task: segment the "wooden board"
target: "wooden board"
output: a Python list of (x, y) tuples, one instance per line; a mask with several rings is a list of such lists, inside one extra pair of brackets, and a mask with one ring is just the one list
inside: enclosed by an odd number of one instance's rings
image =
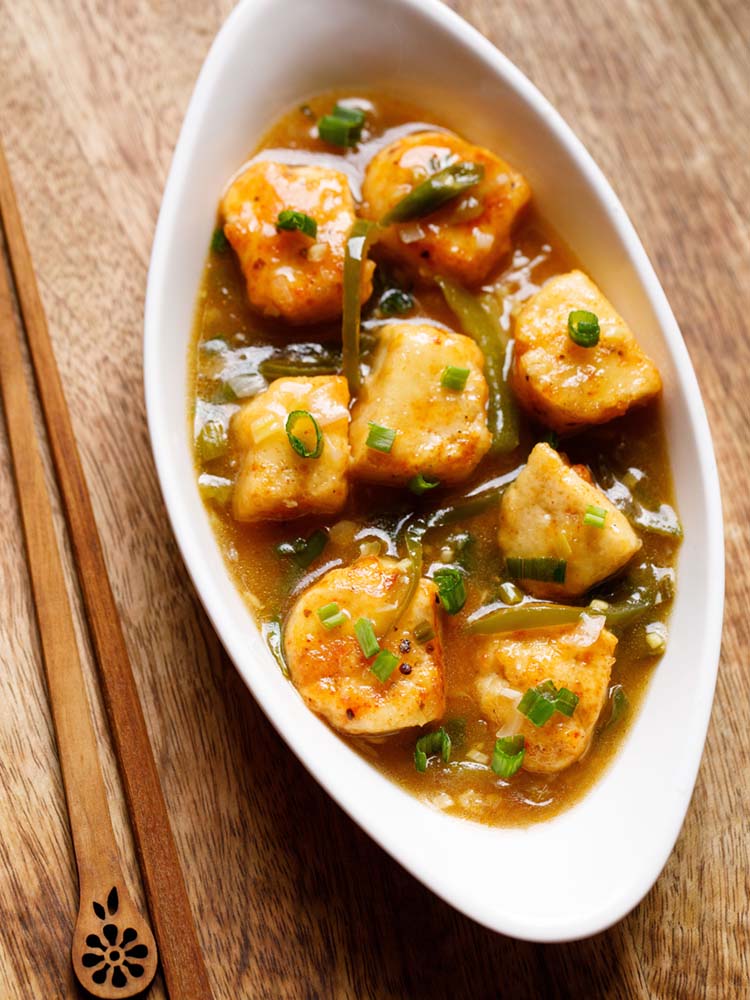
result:
[[(141, 382), (142, 307), (151, 239), (170, 156), (193, 83), (211, 39), (231, 5), (227, 0), (101, 4), (91, 0), (0, 0), (0, 125), (16, 187), (181, 857), (216, 997), (578, 997), (731, 998), (747, 995), (750, 970), (748, 816), (750, 812), (749, 531), (750, 315), (750, 7), (745, 0), (576, 0), (456, 0), (452, 5), (497, 43), (555, 103), (607, 172), (644, 240), (683, 329), (709, 409), (722, 477), (729, 573), (724, 654), (706, 755), (685, 826), (667, 868), (646, 900), (617, 927), (589, 941), (559, 946), (534, 946), (495, 936), (456, 914), (402, 871), (340, 812), (285, 749), (229, 664), (197, 601), (169, 530), (149, 454)], [(45, 692), (4, 427), (0, 425), (0, 782), (0, 997), (4, 1000), (76, 996), (67, 956), (77, 896), (68, 829)], [(132, 857), (116, 772), (97, 708), (96, 723), (119, 844)], [(140, 890), (132, 864), (126, 874), (137, 896)], [(158, 981), (150, 996), (165, 996)]]

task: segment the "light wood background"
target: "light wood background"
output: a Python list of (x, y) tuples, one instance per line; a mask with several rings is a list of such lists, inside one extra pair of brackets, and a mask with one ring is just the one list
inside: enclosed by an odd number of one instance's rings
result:
[[(708, 406), (722, 476), (728, 576), (724, 653), (706, 754), (690, 810), (674, 854), (649, 897), (621, 924), (592, 940), (561, 946), (536, 946), (494, 936), (456, 914), (401, 870), (340, 812), (285, 749), (237, 677), (200, 608), (170, 533), (149, 453), (141, 385), (142, 308), (152, 233), (170, 157), (197, 72), (231, 0), (0, 0), (0, 122), (137, 678), (216, 998), (584, 997), (731, 998), (750, 996), (750, 812), (749, 437), (750, 415), (750, 3), (744, 0), (457, 0), (451, 4), (503, 49), (552, 100), (598, 159), (637, 226), (682, 326)], [(49, 1000), (76, 995), (67, 955), (77, 894), (66, 815), (42, 675), (4, 426), (0, 428), (0, 1000)], [(97, 724), (121, 848), (131, 852), (116, 773), (97, 702)], [(165, 996), (159, 981), (150, 996)]]

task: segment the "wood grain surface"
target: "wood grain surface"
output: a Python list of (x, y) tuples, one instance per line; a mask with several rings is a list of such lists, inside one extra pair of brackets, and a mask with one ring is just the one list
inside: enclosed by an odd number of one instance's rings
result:
[[(141, 383), (142, 308), (152, 233), (173, 146), (201, 60), (231, 4), (228, 0), (0, 0), (0, 123), (129, 648), (216, 998), (584, 997), (731, 998), (750, 996), (750, 801), (749, 539), (750, 311), (750, 6), (746, 0), (457, 0), (450, 4), (488, 36), (540, 86), (594, 153), (636, 224), (682, 326), (708, 407), (721, 471), (729, 573), (723, 659), (706, 753), (685, 827), (662, 876), (644, 902), (615, 928), (585, 942), (556, 946), (527, 945), (491, 934), (456, 914), (401, 870), (333, 805), (285, 748), (242, 685), (201, 610), (169, 530), (149, 451)], [(56, 758), (4, 425), (0, 425), (0, 892), (0, 1000), (51, 1000), (77, 996), (67, 953), (77, 905), (75, 873), (60, 775)], [(88, 655), (89, 688), (120, 850), (130, 861), (125, 878), (142, 902), (128, 825)], [(77, 588), (70, 586), (85, 654)], [(163, 1000), (164, 988), (158, 980), (149, 996)]]

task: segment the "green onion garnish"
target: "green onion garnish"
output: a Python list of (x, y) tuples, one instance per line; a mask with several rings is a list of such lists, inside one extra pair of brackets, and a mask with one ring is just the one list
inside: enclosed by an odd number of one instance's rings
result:
[(212, 252), (217, 253), (223, 253), (229, 248), (229, 242), (222, 227), (217, 227), (212, 236), (210, 247)]
[(417, 495), (421, 495), (435, 488), (440, 485), (440, 480), (430, 477), (426, 477), (421, 473), (409, 480), (408, 487), (411, 492)]
[(557, 693), (556, 706), (557, 711), (568, 717), (572, 716), (578, 703), (579, 699), (577, 695), (566, 688), (560, 688)]
[(414, 628), (413, 633), (416, 640), (419, 644), (424, 644), (426, 643), (435, 637), (435, 632), (431, 624), (426, 620), (421, 620)]
[(555, 698), (551, 692), (538, 687), (528, 689), (517, 706), (517, 710), (536, 726), (541, 728), (551, 717), (555, 710)]
[(291, 209), (283, 209), (278, 216), (276, 226), (277, 230), (290, 231), (298, 230), (308, 237), (315, 239), (317, 235), (317, 221), (304, 212)]
[(337, 104), (331, 113), (322, 117), (318, 122), (318, 134), (322, 140), (336, 146), (349, 147), (356, 145), (360, 138), (365, 119), (365, 114), (361, 109), (344, 107)]
[(560, 583), (565, 583), (567, 565), (566, 560), (544, 557), (506, 557), (506, 572), (513, 579), (522, 579)]
[(440, 602), (447, 612), (452, 615), (458, 613), (464, 606), (466, 599), (466, 592), (462, 572), (450, 566), (436, 570), (433, 574), (433, 578), (438, 588)]
[(390, 453), (397, 433), (397, 431), (378, 425), (373, 422), (369, 422), (369, 430), (366, 442), (366, 446), (383, 453)]
[(333, 602), (321, 607), (316, 612), (321, 623), (327, 630), (331, 630), (339, 626), (345, 621), (347, 617), (346, 613), (341, 610), (336, 602)]
[(441, 377), (441, 385), (445, 388), (458, 392), (462, 392), (466, 385), (470, 371), (469, 369), (452, 366), (447, 366), (443, 371)]
[(428, 757), (439, 753), (446, 764), (450, 761), (452, 740), (443, 726), (435, 732), (427, 734), (419, 738), (416, 744), (414, 758), (416, 770), (422, 773), (426, 771)]
[(381, 682), (385, 682), (390, 676), (398, 664), (399, 658), (393, 653), (388, 650), (380, 649), (370, 667), (371, 671), (376, 675)]
[(599, 319), (595, 313), (585, 310), (574, 310), (569, 313), (568, 320), (568, 333), (572, 341), (579, 346), (589, 348), (596, 346), (599, 342), (600, 332)]
[(509, 778), (516, 774), (522, 765), (525, 754), (525, 738), (522, 733), (517, 735), (500, 738), (496, 741), (491, 762), (492, 771), (502, 778)]
[(328, 537), (326, 531), (321, 528), (313, 532), (307, 539), (300, 537), (290, 542), (279, 543), (276, 547), (276, 552), (281, 555), (291, 556), (302, 569), (308, 568), (317, 557), (321, 554), (327, 543)]
[(600, 507), (589, 504), (586, 509), (583, 521), (584, 525), (596, 527), (600, 529), (604, 527), (607, 511)]
[(369, 619), (363, 618), (359, 618), (354, 626), (355, 633), (361, 650), (364, 656), (368, 659), (374, 656), (381, 650), (375, 634), (373, 624)]
[(565, 687), (557, 690), (552, 680), (547, 680), (534, 688), (528, 689), (517, 706), (517, 710), (536, 726), (541, 727), (549, 720), (556, 710), (567, 717), (572, 716), (579, 701), (579, 697)]
[(381, 221), (382, 225), (405, 222), (430, 214), (449, 201), (454, 199), (481, 181), (484, 176), (484, 167), (480, 164), (464, 161), (451, 164), (427, 177), (424, 181), (417, 185), (388, 211)]
[(197, 447), (200, 457), (204, 461), (210, 461), (222, 456), (228, 448), (228, 437), (226, 429), (220, 421), (207, 421), (202, 427), (197, 438)]
[(555, 450), (558, 450), (559, 444), (559, 435), (554, 431), (550, 430), (545, 436), (542, 440)]
[[(305, 410), (295, 410), (288, 415), (285, 425), (286, 434), (294, 451), (302, 457), (308, 459), (316, 459), (321, 455), (323, 448), (323, 436), (319, 426), (312, 414)], [(307, 443), (293, 432), (300, 422), (309, 422), (308, 430), (312, 430), (315, 436), (315, 444), (313, 448), (309, 448)]]
[(385, 316), (401, 315), (411, 310), (414, 306), (414, 300), (411, 294), (395, 287), (385, 291), (378, 302), (378, 309), (381, 314)]

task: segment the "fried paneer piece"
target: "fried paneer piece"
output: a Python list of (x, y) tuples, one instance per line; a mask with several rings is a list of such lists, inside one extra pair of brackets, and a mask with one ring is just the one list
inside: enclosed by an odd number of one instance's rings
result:
[[(576, 625), (503, 634), (488, 639), (482, 646), (479, 656), (480, 674), (476, 681), (476, 689), (482, 713), (504, 733), (519, 732), (525, 737), (524, 769), (534, 772), (553, 773), (562, 770), (581, 758), (590, 746), (596, 724), (607, 697), (617, 640), (604, 626), (604, 616), (586, 616)], [(536, 686), (550, 679), (557, 689), (566, 688), (579, 697), (571, 718), (556, 711), (543, 726), (538, 727), (517, 712), (517, 704), (528, 689)]]
[[(661, 389), (661, 379), (657, 368), (641, 349), (627, 324), (591, 280), (581, 271), (575, 270), (552, 278), (525, 303), (515, 322), (515, 344), (511, 383), (519, 400), (526, 410), (543, 423), (560, 433), (570, 432), (588, 425), (604, 423), (623, 414), (633, 405), (644, 403), (658, 395)], [(584, 310), (597, 314), (601, 338), (596, 346), (588, 348), (576, 345), (568, 333), (568, 315), (575, 310)]]
[[(565, 583), (523, 580), (523, 587), (535, 596), (556, 598), (581, 595), (595, 584), (619, 571), (641, 547), (641, 542), (625, 517), (599, 489), (566, 463), (558, 452), (545, 443), (539, 443), (533, 449), (526, 465), (517, 478), (507, 489), (500, 503), (499, 544), (504, 557), (543, 557), (567, 560)], [(588, 507), (597, 507), (605, 512), (603, 528), (585, 524), (584, 520)]]
[[(284, 649), (292, 680), (309, 707), (337, 729), (350, 734), (378, 735), (423, 725), (441, 717), (445, 710), (444, 673), (436, 588), (430, 579), (421, 578), (412, 601), (395, 627), (390, 624), (395, 606), (408, 585), (407, 564), (386, 557), (363, 556), (347, 567), (333, 569), (305, 591), (291, 610), (284, 632)], [(384, 682), (371, 671), (372, 660), (365, 659), (353, 629), (359, 618), (370, 619), (380, 640), (380, 646), (398, 655), (399, 664)], [(317, 610), (334, 602), (346, 616), (345, 622), (328, 631), (321, 622)], [(436, 635), (423, 645), (416, 641), (412, 630), (424, 620), (430, 624)]]
[[(238, 521), (283, 520), (311, 514), (330, 514), (340, 511), (347, 499), (350, 456), (348, 437), (349, 413), (349, 390), (344, 376), (283, 377), (275, 381), (263, 392), (246, 403), (233, 417), (231, 431), (244, 454), (233, 492), (233, 514)], [(288, 415), (301, 409), (314, 417), (322, 434), (322, 450), (319, 458), (304, 458), (293, 449), (285, 429)], [(310, 421), (302, 419), (294, 431), (312, 451), (315, 442)]]
[[(346, 175), (332, 168), (311, 165), (297, 166), (256, 159), (229, 186), (221, 202), (221, 212), (226, 237), (237, 254), (244, 274), (250, 303), (266, 317), (279, 317), (293, 324), (313, 323), (337, 318), (342, 311), (345, 242), (355, 218), (354, 202)], [(297, 230), (277, 230), (278, 215), (286, 209), (304, 212), (318, 223), (315, 240)], [(374, 264), (367, 261), (362, 271), (361, 302), (371, 295)]]
[(510, 235), (515, 218), (530, 199), (530, 189), (524, 177), (496, 155), (451, 133), (434, 131), (418, 133), (398, 139), (377, 154), (368, 166), (363, 187), (364, 215), (377, 221), (411, 190), (433, 173), (452, 162), (471, 162), (484, 166), (484, 179), (464, 194), (422, 219), (390, 226), (379, 239), (378, 245), (386, 256), (424, 277), (437, 274), (465, 285), (475, 285), (484, 280), (510, 247)]
[[(353, 461), (352, 475), (361, 480), (389, 485), (404, 485), (419, 473), (450, 483), (460, 482), (469, 476), (489, 448), (490, 440), (486, 417), (488, 390), (483, 373), (484, 359), (480, 349), (470, 338), (424, 322), (396, 322), (382, 327), (372, 364), (353, 410), (350, 433)], [(389, 453), (366, 445), (371, 423), (395, 431), (396, 435)], [(469, 370), (465, 386), (460, 392), (441, 385), (443, 373), (448, 366)]]

